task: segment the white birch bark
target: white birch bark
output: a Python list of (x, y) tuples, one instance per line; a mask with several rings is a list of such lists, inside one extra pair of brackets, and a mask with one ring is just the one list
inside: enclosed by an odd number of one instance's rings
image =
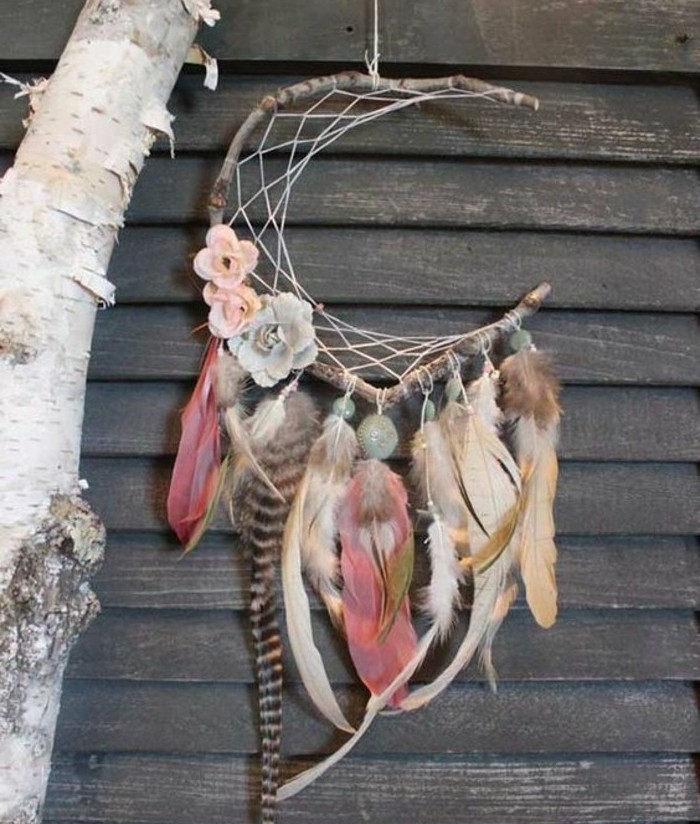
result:
[(100, 522), (80, 499), (78, 468), (85, 384), (96, 305), (112, 299), (106, 272), (112, 249), (137, 177), (157, 132), (171, 130), (165, 105), (195, 35), (200, 17), (210, 17), (209, 0), (88, 0), (54, 75), (34, 103), (36, 109), (13, 165), (0, 183), (0, 823), (26, 824), (40, 820), (49, 766), (64, 665), (73, 640), (99, 608), (88, 581), (103, 557), (104, 533)]

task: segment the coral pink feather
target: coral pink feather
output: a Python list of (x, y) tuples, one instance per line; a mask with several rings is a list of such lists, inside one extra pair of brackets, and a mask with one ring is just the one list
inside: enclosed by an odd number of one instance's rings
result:
[[(417, 646), (417, 637), (411, 621), (409, 601), (406, 592), (412, 569), (413, 553), (413, 534), (406, 506), (407, 494), (401, 479), (379, 461), (372, 460), (361, 463), (348, 486), (339, 520), (341, 545), (342, 597), (344, 623), (351, 657), (360, 677), (374, 695), (382, 693), (402, 671), (413, 657)], [(396, 707), (408, 692), (404, 686), (394, 694), (390, 703)]]
[(170, 526), (184, 545), (188, 544), (207, 510), (216, 487), (221, 461), (217, 402), (215, 384), (218, 340), (211, 338), (208, 344), (199, 377), (191, 398), (182, 412), (181, 421), (182, 431), (171, 480), (167, 503), (167, 515)]

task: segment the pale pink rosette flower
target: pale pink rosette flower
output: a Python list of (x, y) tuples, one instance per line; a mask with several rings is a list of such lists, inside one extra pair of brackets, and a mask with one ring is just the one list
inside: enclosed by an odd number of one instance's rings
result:
[(194, 269), (198, 276), (215, 284), (220, 287), (231, 289), (242, 284), (247, 275), (253, 272), (258, 261), (259, 252), (252, 242), (238, 239), (234, 231), (229, 226), (221, 224), (211, 228), (206, 235), (206, 247), (200, 250), (194, 258)]
[(208, 318), (209, 329), (213, 335), (219, 338), (229, 338), (244, 331), (261, 308), (261, 302), (257, 293), (248, 286), (240, 285), (232, 289), (219, 287), (214, 283), (207, 283), (203, 291), (203, 297), (206, 303), (211, 307)]

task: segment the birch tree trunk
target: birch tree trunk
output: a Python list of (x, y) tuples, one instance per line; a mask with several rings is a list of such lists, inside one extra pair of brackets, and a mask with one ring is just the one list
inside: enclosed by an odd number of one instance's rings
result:
[(213, 22), (208, 0), (88, 0), (53, 77), (33, 102), (35, 110), (14, 164), (0, 183), (0, 822), (22, 824), (40, 820), (48, 773), (64, 665), (73, 641), (99, 608), (88, 581), (102, 559), (105, 533), (100, 522), (81, 499), (78, 469), (85, 385), (96, 306), (111, 301), (112, 289), (105, 276), (112, 249), (137, 177), (157, 132), (170, 132), (170, 120), (165, 105), (202, 17)]

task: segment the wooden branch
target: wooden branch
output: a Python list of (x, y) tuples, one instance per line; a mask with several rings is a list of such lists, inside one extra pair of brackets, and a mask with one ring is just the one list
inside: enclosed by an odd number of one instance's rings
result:
[(381, 399), (383, 408), (387, 408), (420, 391), (427, 381), (435, 383), (444, 379), (451, 373), (455, 361), (461, 365), (469, 358), (491, 347), (501, 335), (518, 327), (524, 318), (534, 314), (551, 293), (551, 285), (543, 282), (525, 296), (515, 308), (507, 313), (498, 321), (469, 333), (450, 350), (415, 368), (399, 383), (389, 388), (376, 387), (351, 372), (332, 365), (317, 362), (306, 368), (307, 372), (345, 392), (351, 388), (354, 394), (372, 403), (376, 403)]
[(212, 226), (223, 222), (225, 209), (228, 203), (230, 187), (243, 146), (254, 130), (277, 110), (306, 99), (322, 95), (336, 89), (362, 92), (381, 91), (393, 91), (399, 93), (430, 93), (452, 89), (472, 92), (497, 102), (537, 110), (540, 104), (537, 98), (502, 87), (493, 85), (481, 80), (460, 75), (438, 78), (375, 78), (354, 70), (337, 74), (310, 79), (281, 89), (276, 94), (263, 98), (255, 109), (250, 113), (233, 138), (218, 177), (211, 192), (209, 203), (210, 220)]

